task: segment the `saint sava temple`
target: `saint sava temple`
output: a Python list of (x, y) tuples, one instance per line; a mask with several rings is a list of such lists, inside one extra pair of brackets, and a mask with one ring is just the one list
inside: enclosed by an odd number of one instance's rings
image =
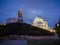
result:
[[(23, 21), (22, 11), (19, 10), (18, 12), (18, 19), (15, 18), (9, 18), (7, 19), (6, 24), (2, 24), (2, 23), (0, 23), (0, 28), (2, 25), (5, 26), (4, 30), (7, 30), (8, 29), (8, 30), (15, 30), (17, 32), (17, 34), (12, 33), (11, 35), (9, 33), (11, 32), (7, 33), (7, 36), (9, 34), (10, 36), (9, 36), (10, 38), (17, 38), (17, 39), (58, 39), (58, 35), (57, 35), (56, 30), (54, 30), (49, 27), (48, 22), (42, 18), (41, 16), (37, 16), (37, 17), (35, 17), (34, 21), (32, 22), (32, 24), (30, 25), (30, 24), (26, 24)], [(19, 26), (14, 26), (15, 28), (12, 28), (13, 27), (13, 23), (19, 23), (15, 25), (19, 25)], [(8, 27), (11, 24), (12, 26), (11, 27)], [(24, 31), (27, 30), (26, 34)], [(8, 39), (7, 37), (5, 37), (3, 39), (7, 38)], [(33, 34), (36, 34), (36, 35), (33, 35)], [(7, 29), (5, 29), (7, 27)], [(45, 33), (46, 35), (44, 35)], [(31, 26), (31, 27), (28, 26)], [(0, 30), (2, 29), (3, 30), (2, 28)], [(21, 26), (19, 27), (19, 26)], [(17, 28), (15, 29), (15, 28)], [(28, 29), (28, 28), (30, 28)], [(39, 30), (37, 31), (37, 30)], [(32, 31), (34, 31), (32, 32)], [(39, 31), (41, 31), (39, 32)], [(28, 33), (28, 32), (30, 32)], [(20, 33), (18, 34), (18, 33)], [(28, 35), (28, 34), (30, 34)], [(47, 35), (47, 34), (49, 34)], [(8, 26), (7, 26), (8, 25)], [(8, 28), (9, 28), (9, 29)], [(11, 28), (11, 29), (10, 29)], [(27, 29), (26, 29), (27, 28)], [(19, 30), (19, 31), (18, 31)], [(21, 31), (20, 30), (21, 30)], [(23, 31), (22, 31), (23, 30)], [(17, 31), (18, 31), (18, 32)], [(20, 32), (19, 31), (20, 31)], [(24, 33), (23, 32), (24, 32)], [(13, 35), (14, 34), (14, 35)], [(20, 35), (19, 35), (20, 34)], [(43, 34), (43, 35), (42, 34)]]

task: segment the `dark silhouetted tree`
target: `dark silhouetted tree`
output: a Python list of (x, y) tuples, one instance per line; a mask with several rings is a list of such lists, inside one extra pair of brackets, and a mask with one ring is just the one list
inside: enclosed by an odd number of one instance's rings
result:
[(56, 30), (59, 37), (60, 39), (60, 19), (56, 25), (55, 25), (54, 29)]

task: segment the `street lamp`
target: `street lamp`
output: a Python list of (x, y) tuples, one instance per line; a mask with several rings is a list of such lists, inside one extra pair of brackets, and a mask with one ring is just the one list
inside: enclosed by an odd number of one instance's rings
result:
[(59, 24), (56, 25), (59, 26)]

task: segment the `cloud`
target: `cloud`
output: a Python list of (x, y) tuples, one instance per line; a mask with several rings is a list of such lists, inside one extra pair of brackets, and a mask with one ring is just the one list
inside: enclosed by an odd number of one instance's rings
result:
[(26, 11), (31, 14), (38, 15), (42, 14), (42, 11), (38, 10), (30, 9)]

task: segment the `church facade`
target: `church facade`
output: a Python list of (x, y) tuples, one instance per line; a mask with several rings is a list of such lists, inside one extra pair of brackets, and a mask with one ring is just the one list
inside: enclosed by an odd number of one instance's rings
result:
[(34, 22), (33, 20), (32, 26), (34, 26), (45, 29), (50, 29), (49, 25), (48, 27), (48, 22), (41, 17), (42, 16), (37, 16), (36, 18), (35, 16)]
[(39, 16), (35, 17), (35, 18), (31, 25), (36, 27), (41, 28), (47, 30), (51, 32), (56, 32), (56, 31), (50, 28), (47, 21), (42, 18), (41, 16)]

